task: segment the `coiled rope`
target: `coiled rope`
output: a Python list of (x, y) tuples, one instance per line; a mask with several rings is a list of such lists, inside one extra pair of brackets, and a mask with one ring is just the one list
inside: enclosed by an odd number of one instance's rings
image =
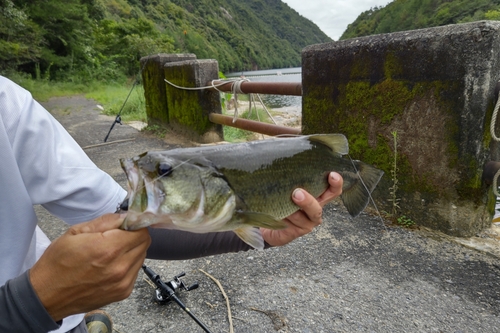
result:
[[(500, 107), (500, 93), (499, 95), (493, 112), (492, 119), (490, 126), (490, 133), (494, 141), (500, 142), (500, 138), (496, 135), (495, 131), (496, 123)], [(500, 168), (496, 173), (493, 179), (493, 191), (496, 196), (499, 197), (500, 195), (498, 191), (498, 187), (497, 183), (498, 179), (500, 176)]]

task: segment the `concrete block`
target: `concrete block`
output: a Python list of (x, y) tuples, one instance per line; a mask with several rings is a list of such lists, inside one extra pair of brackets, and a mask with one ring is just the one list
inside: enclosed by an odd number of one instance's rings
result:
[(181, 62), (167, 63), (164, 66), (164, 78), (174, 85), (167, 84), (166, 88), (168, 115), (168, 122), (171, 127), (196, 141), (206, 143), (220, 141), (223, 139), (223, 133), (222, 126), (213, 123), (209, 121), (209, 113), (222, 113), (220, 94), (217, 90), (199, 89), (189, 89), (194, 88), (206, 87), (208, 82), (218, 79), (219, 73), (218, 63), (214, 60), (190, 60)]
[(165, 63), (189, 60), (195, 60), (197, 55), (191, 54), (156, 54), (141, 58), (140, 63), (142, 69), (142, 75), (145, 98), (147, 118), (149, 124), (168, 124), (168, 113), (166, 97), (166, 88), (164, 78), (164, 70), (163, 66)]
[[(500, 22), (482, 21), (473, 23), (378, 35), (310, 46), (304, 49), (302, 54), (303, 112), (303, 133), (345, 133), (349, 140), (351, 157), (377, 166), (387, 172), (374, 195), (380, 209), (389, 212), (396, 211), (398, 216), (405, 216), (420, 224), (458, 236), (470, 236), (490, 225), (493, 203), (491, 193), (481, 181), (482, 169), (487, 160), (500, 158), (499, 144), (491, 140), (489, 129), (495, 100), (494, 91), (500, 76)], [(397, 207), (390, 201), (396, 184)], [(397, 164), (396, 174), (393, 178), (395, 152)], [(395, 133), (397, 149), (393, 149)]]

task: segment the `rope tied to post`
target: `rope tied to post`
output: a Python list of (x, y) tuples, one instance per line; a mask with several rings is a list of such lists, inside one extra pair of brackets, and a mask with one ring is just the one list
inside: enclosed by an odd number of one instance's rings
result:
[[(498, 97), (497, 96), (497, 101), (493, 112), (492, 119), (490, 126), (490, 133), (494, 141), (500, 142), (500, 138), (496, 135), (495, 131), (496, 123), (498, 115), (500, 108), (500, 93)], [(493, 183), (492, 189), (493, 187), (493, 193), (498, 197), (500, 197), (500, 192), (499, 194), (497, 182), (499, 177), (500, 177), (500, 168), (496, 173), (493, 179)]]
[[(244, 93), (241, 88), (242, 83), (245, 82), (250, 82), (250, 80), (245, 78), (239, 78), (241, 79), (228, 80), (224, 80), (222, 81), (232, 82), (231, 89), (231, 91), (234, 96), (235, 106), (235, 110), (233, 118), (233, 123), (235, 123), (238, 117), (238, 100), (237, 98), (238, 94), (244, 94)], [(214, 80), (212, 80), (212, 86), (217, 90), (221, 92), (223, 92), (216, 88), (214, 84)]]
[[(166, 83), (178, 89), (192, 91), (202, 90), (209, 89), (215, 89), (221, 93), (225, 92), (217, 88), (227, 84), (231, 84), (231, 92), (234, 96), (235, 104), (235, 110), (233, 118), (233, 123), (235, 123), (238, 117), (239, 112), (238, 109), (238, 94), (246, 94), (242, 91), (241, 87), (244, 82), (250, 82), (250, 80), (246, 78), (231, 78), (229, 79), (220, 79), (211, 81), (211, 85), (207, 86), (199, 87), (185, 87), (179, 86), (165, 79), (164, 80)], [(262, 100), (259, 94), (257, 94), (258, 99), (266, 112), (275, 125), (276, 122)], [(252, 106), (253, 94), (248, 94), (250, 95), (249, 102), (249, 111), (252, 111)], [(221, 83), (215, 85), (215, 81), (220, 81)], [(255, 100), (253, 102), (255, 105)]]

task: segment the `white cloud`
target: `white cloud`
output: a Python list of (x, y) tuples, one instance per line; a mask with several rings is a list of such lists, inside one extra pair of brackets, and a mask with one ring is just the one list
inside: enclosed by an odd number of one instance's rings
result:
[(338, 40), (349, 24), (351, 23), (363, 12), (377, 6), (386, 6), (391, 0), (306, 0), (281, 0), (302, 15), (312, 21), (326, 34), (334, 40)]

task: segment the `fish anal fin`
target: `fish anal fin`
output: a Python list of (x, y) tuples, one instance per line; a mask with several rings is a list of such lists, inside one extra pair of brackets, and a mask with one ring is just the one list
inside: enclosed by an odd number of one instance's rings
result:
[(234, 231), (238, 237), (246, 243), (254, 248), (259, 250), (263, 250), (264, 248), (264, 241), (263, 239), (259, 228), (249, 227), (242, 227), (240, 228), (234, 230)]

